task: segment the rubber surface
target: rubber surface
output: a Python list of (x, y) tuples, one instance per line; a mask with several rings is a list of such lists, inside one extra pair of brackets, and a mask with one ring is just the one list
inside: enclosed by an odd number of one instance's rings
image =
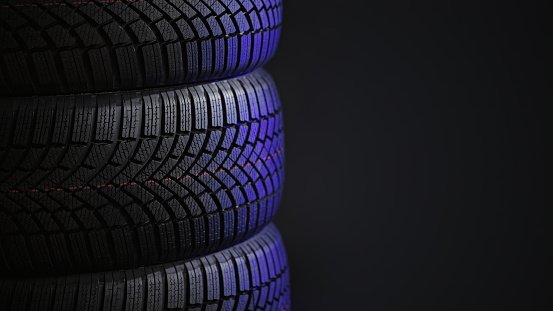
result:
[(237, 243), (253, 235), (271, 220), (278, 207), (283, 179), (284, 146), (280, 103), (271, 77), (261, 70), (241, 77), (195, 86), (77, 96), (37, 97), (0, 100), (0, 274), (24, 274), (96, 271), (161, 263), (206, 254)]
[(254, 70), (267, 62), (275, 52), (279, 39), (283, 0), (11, 0), (1, 0), (0, 5), (0, 96), (43, 94), (61, 94), (138, 89), (214, 80), (239, 75)]
[(0, 305), (6, 310), (131, 310), (135, 311), (148, 310), (193, 310), (232, 311), (253, 310), (290, 311), (289, 275), (286, 255), (282, 239), (275, 226), (271, 224), (258, 235), (251, 239), (232, 248), (210, 255), (193, 260), (126, 270), (89, 274), (62, 276), (52, 278), (0, 279)]

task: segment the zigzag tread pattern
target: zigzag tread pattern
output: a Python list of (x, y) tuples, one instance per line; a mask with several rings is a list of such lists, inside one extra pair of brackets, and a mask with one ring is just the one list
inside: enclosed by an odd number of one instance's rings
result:
[(97, 273), (21, 279), (0, 279), (0, 304), (8, 310), (43, 310), (47, 311), (68, 310), (183, 310), (242, 311), (251, 310), (290, 311), (290, 286), (286, 255), (282, 239), (275, 226), (271, 224), (253, 238), (226, 250), (192, 260), (177, 262), (161, 265)]
[(278, 44), (282, 17), (282, 0), (83, 0), (79, 1), (61, 0), (4, 0), (0, 4), (0, 96), (63, 94), (139, 89), (215, 80), (244, 74), (262, 66), (274, 55)]
[(62, 96), (48, 98), (4, 99), (0, 106), (4, 110), (0, 119), (0, 271), (14, 275), (18, 274), (96, 271), (162, 263), (202, 255), (236, 244), (253, 235), (272, 219), (278, 207), (283, 180), (284, 145), (280, 104), (271, 78), (262, 70), (242, 77), (201, 85), (134, 92), (98, 95)]

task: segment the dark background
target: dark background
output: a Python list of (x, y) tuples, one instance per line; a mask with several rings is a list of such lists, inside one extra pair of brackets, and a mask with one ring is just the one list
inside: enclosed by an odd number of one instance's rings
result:
[(294, 310), (532, 310), (551, 310), (551, 278), (545, 269), (552, 263), (551, 240), (545, 231), (551, 224), (550, 188), (547, 182), (545, 149), (552, 143), (545, 133), (551, 122), (545, 108), (553, 103), (550, 59), (553, 55), (551, 34), (546, 32), (551, 16), (540, 16), (551, 11), (530, 1), (473, 3), (462, 1), (305, 1), (287, 0), (285, 4), (285, 21), (279, 51), (267, 68), (277, 81), (285, 111), (287, 150), (287, 178), (284, 199), (276, 221), (285, 239), (291, 266)]

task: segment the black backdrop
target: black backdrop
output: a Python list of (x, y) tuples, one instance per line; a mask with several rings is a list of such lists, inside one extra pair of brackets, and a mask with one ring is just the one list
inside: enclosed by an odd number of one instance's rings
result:
[(543, 109), (553, 103), (550, 65), (552, 38), (545, 24), (550, 18), (540, 16), (546, 9), (530, 1), (509, 2), (421, 1), (308, 1), (289, 0), (285, 2), (285, 22), (279, 51), (267, 68), (277, 82), (285, 110), (287, 178), (283, 203), (276, 221), (285, 238), (292, 270), (293, 310), (501, 310), (542, 310), (552, 299), (545, 268), (551, 261), (551, 243), (545, 231), (551, 220), (546, 198), (551, 191), (546, 182), (546, 148), (551, 142), (544, 133), (551, 121)]

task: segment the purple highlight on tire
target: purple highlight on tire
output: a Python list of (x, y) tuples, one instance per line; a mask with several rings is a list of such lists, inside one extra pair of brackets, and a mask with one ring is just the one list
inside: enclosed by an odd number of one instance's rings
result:
[(222, 306), (222, 310), (234, 310), (238, 311), (255, 310), (290, 311), (290, 279), (286, 251), (280, 234), (274, 224), (268, 224), (259, 234), (240, 244), (219, 252), (190, 260), (139, 268), (75, 275), (64, 275), (56, 277), (43, 277), (10, 279), (0, 278), (0, 304), (7, 310), (39, 309), (44, 311), (65, 310), (163, 310), (169, 309), (188, 310), (199, 310), (204, 306), (208, 306), (207, 311), (216, 306)]
[(274, 55), (279, 41), (282, 16), (282, 0), (220, 0), (198, 1), (137, 0), (67, 1), (36, 0), (23, 3), (18, 0), (3, 0), (0, 9), (0, 97), (27, 95), (65, 94), (151, 88), (217, 80), (250, 72), (262, 66)]
[[(217, 82), (137, 91), (122, 91), (113, 93), (28, 97), (0, 99), (0, 141), (0, 204), (0, 275), (20, 276), (102, 271), (156, 264), (200, 256), (228, 247), (249, 238), (270, 222), (278, 207), (284, 176), (284, 137), (281, 106), (273, 80), (263, 69), (246, 75)], [(90, 142), (90, 135), (74, 136), (80, 132), (92, 133), (96, 139)], [(50, 163), (69, 163), (59, 169)], [(160, 238), (153, 241), (147, 238), (154, 233)], [(73, 144), (86, 145), (86, 148), (73, 148)], [(80, 164), (93, 163), (95, 169)], [(70, 136), (71, 142), (59, 139)], [(21, 156), (23, 150), (24, 154), (48, 156)], [(49, 168), (31, 170), (27, 167)]]

